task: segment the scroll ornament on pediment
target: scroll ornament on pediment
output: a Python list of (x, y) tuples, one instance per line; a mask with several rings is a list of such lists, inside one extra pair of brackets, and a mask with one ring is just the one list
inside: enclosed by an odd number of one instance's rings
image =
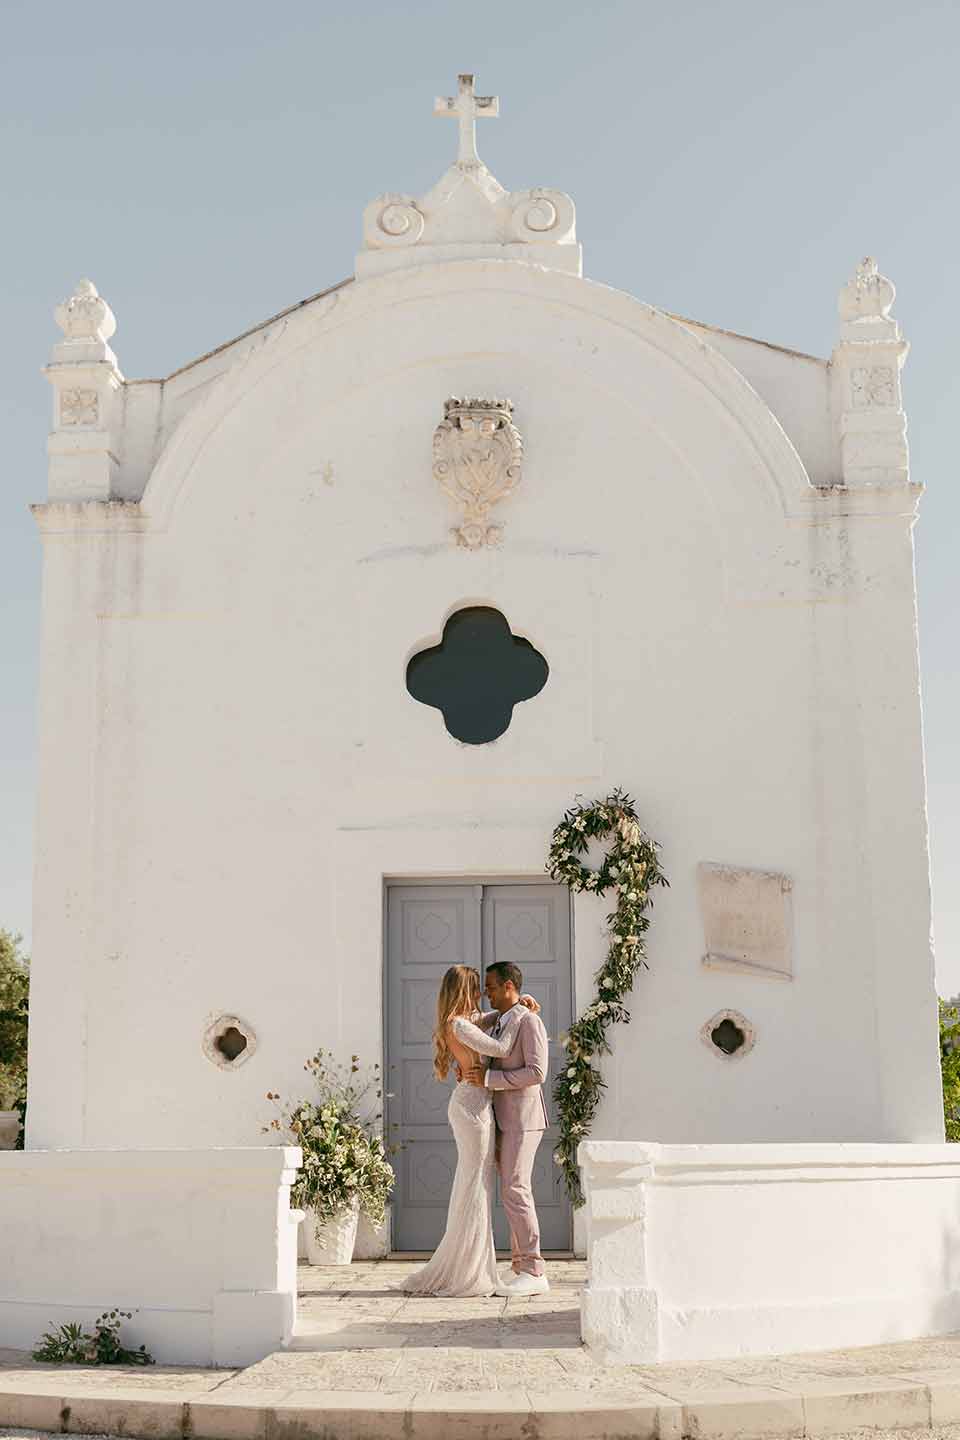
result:
[(472, 551), (498, 544), (502, 537), (502, 525), (489, 523), (491, 509), (512, 492), (521, 479), (522, 438), (512, 419), (513, 407), (509, 400), (470, 398), (465, 399), (451, 398), (444, 405), (444, 418), (436, 428), (433, 441), (433, 474), (441, 488), (463, 511), (462, 523), (451, 530), (457, 545)]

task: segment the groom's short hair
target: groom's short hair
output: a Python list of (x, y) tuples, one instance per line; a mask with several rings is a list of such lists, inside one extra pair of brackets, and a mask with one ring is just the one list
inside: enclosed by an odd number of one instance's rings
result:
[(522, 987), (523, 977), (521, 969), (515, 963), (504, 961), (497, 961), (486, 968), (486, 974), (493, 973), (498, 976), (502, 984), (512, 983), (519, 993)]

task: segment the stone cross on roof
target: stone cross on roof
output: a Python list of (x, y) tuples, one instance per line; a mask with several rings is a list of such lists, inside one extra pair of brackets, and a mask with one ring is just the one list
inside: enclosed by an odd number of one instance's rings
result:
[(458, 93), (456, 97), (438, 97), (434, 104), (434, 115), (457, 117), (459, 124), (459, 144), (457, 162), (458, 167), (472, 168), (481, 164), (476, 145), (475, 123), (477, 118), (496, 118), (499, 114), (499, 97), (480, 97), (475, 94), (475, 75), (461, 73), (458, 77)]

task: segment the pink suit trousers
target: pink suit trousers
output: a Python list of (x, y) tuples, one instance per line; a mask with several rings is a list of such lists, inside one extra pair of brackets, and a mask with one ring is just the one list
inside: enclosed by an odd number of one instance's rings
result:
[(540, 1251), (540, 1229), (532, 1190), (532, 1173), (537, 1151), (547, 1125), (547, 1117), (541, 1089), (548, 1067), (548, 1042), (545, 1029), (538, 1016), (526, 1010), (511, 1011), (511, 1020), (516, 1026), (516, 1037), (508, 1057), (493, 1061), (485, 1082), (494, 1092), (493, 1099), (497, 1130), (497, 1160), (501, 1186), (501, 1198), (510, 1228), (513, 1270), (538, 1276), (546, 1269)]

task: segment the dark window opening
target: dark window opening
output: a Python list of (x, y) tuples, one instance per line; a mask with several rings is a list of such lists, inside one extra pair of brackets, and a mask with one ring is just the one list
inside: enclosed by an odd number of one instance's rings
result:
[(230, 1026), (215, 1040), (215, 1048), (230, 1062), (234, 1061), (247, 1047), (247, 1038), (236, 1027)]
[(545, 685), (550, 671), (544, 657), (526, 640), (513, 635), (506, 619), (499, 611), (489, 607), (472, 607), (456, 611), (445, 624), (441, 643), (414, 656), (407, 666), (406, 683), (410, 694), (420, 702), (441, 710), (448, 733), (466, 744), (484, 744), (495, 740), (509, 728), (515, 705), (536, 695)]
[(744, 1045), (746, 1037), (743, 1030), (729, 1018), (725, 1018), (720, 1024), (711, 1031), (711, 1039), (714, 1045), (728, 1055), (732, 1055)]

